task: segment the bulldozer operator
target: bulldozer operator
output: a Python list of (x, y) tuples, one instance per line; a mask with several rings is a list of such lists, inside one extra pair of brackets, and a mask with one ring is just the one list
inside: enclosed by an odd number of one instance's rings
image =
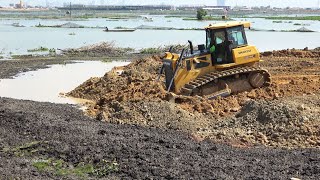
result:
[(232, 41), (230, 41), (226, 40), (226, 36), (224, 31), (220, 31), (215, 33), (213, 38), (209, 38), (209, 43), (207, 47), (212, 56), (211, 56), (214, 63), (215, 64), (221, 64), (230, 63), (233, 61), (229, 61), (229, 58), (227, 52), (228, 52), (227, 50), (232, 43)]

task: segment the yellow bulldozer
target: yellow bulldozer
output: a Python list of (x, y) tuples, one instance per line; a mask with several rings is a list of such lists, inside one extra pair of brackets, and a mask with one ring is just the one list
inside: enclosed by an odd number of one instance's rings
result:
[(165, 73), (165, 83), (167, 90), (177, 94), (188, 95), (197, 95), (212, 99), (222, 96), (227, 96), (241, 92), (269, 85), (271, 81), (269, 73), (264, 69), (255, 66), (255, 64), (261, 61), (259, 52), (256, 47), (248, 44), (245, 32), (245, 28), (250, 28), (250, 22), (230, 22), (218, 24), (210, 25), (205, 28), (206, 36), (206, 44), (198, 45), (198, 50), (194, 50), (193, 44), (189, 40), (189, 48), (182, 50), (181, 54), (171, 53), (172, 48), (162, 57), (163, 65), (159, 74)]

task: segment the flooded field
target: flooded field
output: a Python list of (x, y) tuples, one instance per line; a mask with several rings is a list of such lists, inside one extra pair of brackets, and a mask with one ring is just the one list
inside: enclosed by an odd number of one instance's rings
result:
[(25, 73), (19, 74), (13, 79), (0, 79), (0, 93), (1, 97), (8, 97), (12, 98), (45, 102), (62, 103), (75, 104), (80, 101), (73, 99), (67, 98), (61, 95), (70, 91), (86, 80), (92, 77), (100, 77), (102, 76), (116, 66), (122, 66), (128, 64), (127, 62), (114, 62), (106, 63), (98, 61), (78, 61), (77, 63), (62, 65), (53, 65), (46, 69), (41, 69), (37, 71), (30, 71)]
[[(65, 20), (22, 19), (4, 19), (0, 20), (0, 32), (1, 36), (0, 43), (0, 53), (5, 57), (18, 54), (28, 54), (36, 52), (28, 52), (28, 50), (37, 48), (41, 46), (49, 48), (61, 49), (79, 47), (104, 41), (114, 41), (116, 46), (139, 49), (147, 47), (156, 47), (171, 44), (185, 44), (187, 40), (191, 40), (197, 44), (203, 44), (205, 40), (205, 35), (204, 31), (186, 30), (137, 30), (134, 32), (103, 32), (103, 28), (107, 27), (111, 29), (122, 27), (123, 28), (136, 28), (140, 26), (180, 28), (202, 28), (210, 24), (219, 23), (218, 21), (187, 21), (182, 18), (167, 18), (164, 16), (145, 16), (151, 21), (147, 21), (143, 18), (113, 20), (108, 20), (101, 18), (88, 19), (80, 21), (73, 21), (71, 22), (89, 28), (39, 28), (34, 26), (39, 25), (60, 25), (70, 22)], [(260, 51), (285, 49), (288, 48), (303, 48), (305, 47), (314, 48), (318, 46), (320, 39), (320, 21), (301, 21), (297, 20), (289, 21), (281, 21), (281, 23), (275, 23), (274, 21), (261, 18), (235, 18), (235, 20), (244, 20), (252, 22), (252, 28), (263, 31), (249, 31), (248, 34), (249, 43), (257, 45)], [(282, 31), (296, 30), (303, 27), (317, 32), (310, 33), (288, 32), (273, 32), (269, 30)], [(12, 26), (13, 22), (24, 27), (16, 27)]]

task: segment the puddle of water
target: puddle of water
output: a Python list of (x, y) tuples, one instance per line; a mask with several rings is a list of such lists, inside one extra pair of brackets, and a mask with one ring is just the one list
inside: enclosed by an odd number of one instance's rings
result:
[(121, 66), (129, 64), (129, 62), (114, 62), (106, 63), (98, 61), (79, 61), (78, 63), (63, 65), (53, 65), (46, 69), (41, 69), (37, 71), (32, 71), (20, 74), (19, 74), (13, 79), (0, 79), (0, 96), (18, 99), (30, 100), (43, 102), (64, 103), (73, 104), (77, 104), (78, 100), (70, 98), (63, 97), (58, 94), (65, 93), (69, 92), (91, 77), (102, 77), (106, 72), (111, 70), (114, 66)]

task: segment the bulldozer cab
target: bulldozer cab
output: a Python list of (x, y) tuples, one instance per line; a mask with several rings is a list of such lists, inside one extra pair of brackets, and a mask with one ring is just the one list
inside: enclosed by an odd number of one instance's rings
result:
[(223, 64), (234, 63), (233, 54), (232, 55), (232, 50), (239, 47), (243, 47), (247, 45), (247, 41), (244, 29), (244, 25), (242, 24), (227, 24), (224, 26), (215, 25), (213, 26), (208, 26), (206, 29), (206, 48), (212, 50), (212, 47), (214, 47), (214, 51), (211, 51), (212, 59), (212, 63), (213, 65), (218, 64)]

